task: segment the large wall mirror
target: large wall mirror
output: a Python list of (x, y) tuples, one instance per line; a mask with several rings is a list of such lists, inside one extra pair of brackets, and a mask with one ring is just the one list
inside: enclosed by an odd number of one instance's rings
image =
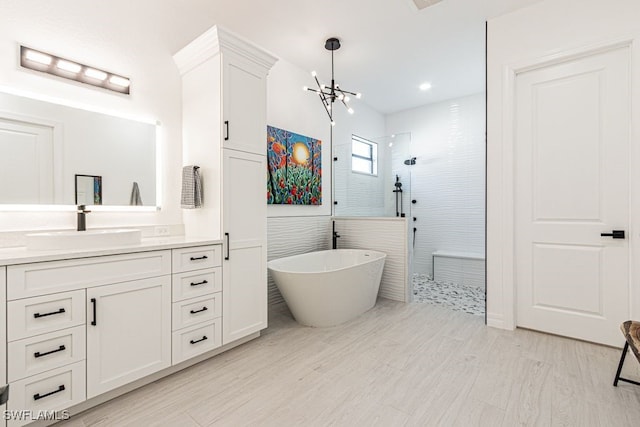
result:
[[(51, 204), (73, 205), (79, 200), (95, 202), (86, 204), (98, 204), (114, 206), (156, 206), (156, 125), (0, 92), (0, 211), (3, 204)], [(99, 199), (96, 198), (97, 190), (95, 177), (99, 177)]]

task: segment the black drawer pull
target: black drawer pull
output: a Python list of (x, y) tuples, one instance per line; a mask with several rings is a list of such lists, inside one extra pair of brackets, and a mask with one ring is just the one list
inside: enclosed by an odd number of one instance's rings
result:
[(53, 315), (65, 313), (66, 312), (65, 308), (61, 308), (58, 310), (53, 312), (41, 314), (39, 313), (34, 313), (34, 318), (39, 318)]
[(197, 257), (190, 257), (191, 262), (192, 261), (203, 260), (208, 259), (208, 256), (204, 255), (203, 256)]
[(199, 313), (202, 312), (209, 310), (208, 309), (205, 305), (202, 309), (198, 310), (190, 310), (190, 313), (193, 314)]
[(57, 393), (61, 392), (65, 390), (65, 386), (64, 385), (60, 385), (57, 390), (41, 395), (38, 393), (34, 394), (33, 397), (34, 400), (39, 400), (41, 399)]
[(192, 282), (191, 281), (190, 286), (196, 286), (206, 284), (209, 282), (206, 280), (204, 280), (200, 282), (194, 282), (196, 283)]
[(192, 344), (192, 345), (206, 340), (208, 339), (207, 336), (203, 336), (201, 339), (197, 340), (190, 340), (190, 344)]
[(34, 357), (37, 358), (41, 357), (55, 353), (66, 350), (66, 349), (65, 345), (60, 345), (58, 349), (53, 350), (46, 352), (43, 353), (37, 352), (34, 353)]

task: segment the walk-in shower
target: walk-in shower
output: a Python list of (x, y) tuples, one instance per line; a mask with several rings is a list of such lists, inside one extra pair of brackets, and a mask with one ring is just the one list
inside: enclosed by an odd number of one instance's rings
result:
[[(415, 133), (404, 132), (380, 137), (359, 137), (356, 141), (334, 141), (334, 217), (380, 217), (404, 219), (406, 223), (406, 240), (409, 256), (408, 284), (413, 302), (440, 304), (473, 314), (484, 315), (485, 305), (485, 154), (482, 96), (467, 98), (460, 104), (452, 102), (432, 107), (439, 115), (437, 124), (427, 126)], [(352, 158), (375, 163), (375, 168), (369, 168), (364, 172), (353, 168)]]

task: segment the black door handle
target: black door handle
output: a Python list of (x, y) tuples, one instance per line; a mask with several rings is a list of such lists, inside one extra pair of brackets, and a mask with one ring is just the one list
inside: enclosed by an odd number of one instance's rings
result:
[(205, 260), (209, 258), (205, 255), (198, 257), (190, 257), (190, 260), (192, 261)]
[(95, 326), (97, 325), (97, 321), (96, 312), (97, 312), (96, 307), (97, 303), (95, 298), (91, 298), (92, 309), (93, 319), (91, 322), (91, 325)]
[(190, 310), (191, 315), (192, 314), (196, 314), (202, 312), (209, 310), (208, 309), (205, 305), (202, 309), (198, 310)]
[(225, 233), (226, 241), (227, 245), (226, 250), (226, 255), (224, 259), (227, 260), (231, 259), (230, 258), (230, 246), (229, 248), (230, 242), (230, 238), (229, 233)]
[(612, 232), (610, 233), (601, 233), (600, 235), (603, 237), (611, 237), (614, 239), (625, 239), (625, 231), (623, 230), (612, 230)]
[(225, 135), (224, 139), (225, 141), (229, 140), (229, 121), (224, 121), (225, 129)]

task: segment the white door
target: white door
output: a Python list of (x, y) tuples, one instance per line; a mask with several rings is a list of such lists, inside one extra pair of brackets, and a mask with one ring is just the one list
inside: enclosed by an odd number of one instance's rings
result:
[(146, 279), (87, 289), (87, 397), (90, 398), (158, 371), (171, 365), (171, 276), (162, 276), (156, 278)]
[(223, 231), (225, 236), (223, 271), (223, 345), (231, 342), (267, 327), (266, 211), (266, 157), (232, 150), (224, 149), (223, 158)]
[(0, 199), (3, 203), (16, 204), (53, 204), (57, 202), (54, 198), (54, 145), (52, 128), (33, 123), (23, 122), (0, 118)]
[(266, 155), (266, 73), (265, 69), (228, 53), (224, 53), (223, 65), (223, 147), (259, 154)]
[[(610, 345), (620, 345), (619, 324), (629, 317), (629, 163), (630, 101), (629, 48), (617, 48), (520, 73), (516, 77), (516, 175), (515, 189), (516, 207), (515, 232), (516, 236), (517, 326)], [(600, 234), (624, 229), (626, 239), (614, 239)]]

